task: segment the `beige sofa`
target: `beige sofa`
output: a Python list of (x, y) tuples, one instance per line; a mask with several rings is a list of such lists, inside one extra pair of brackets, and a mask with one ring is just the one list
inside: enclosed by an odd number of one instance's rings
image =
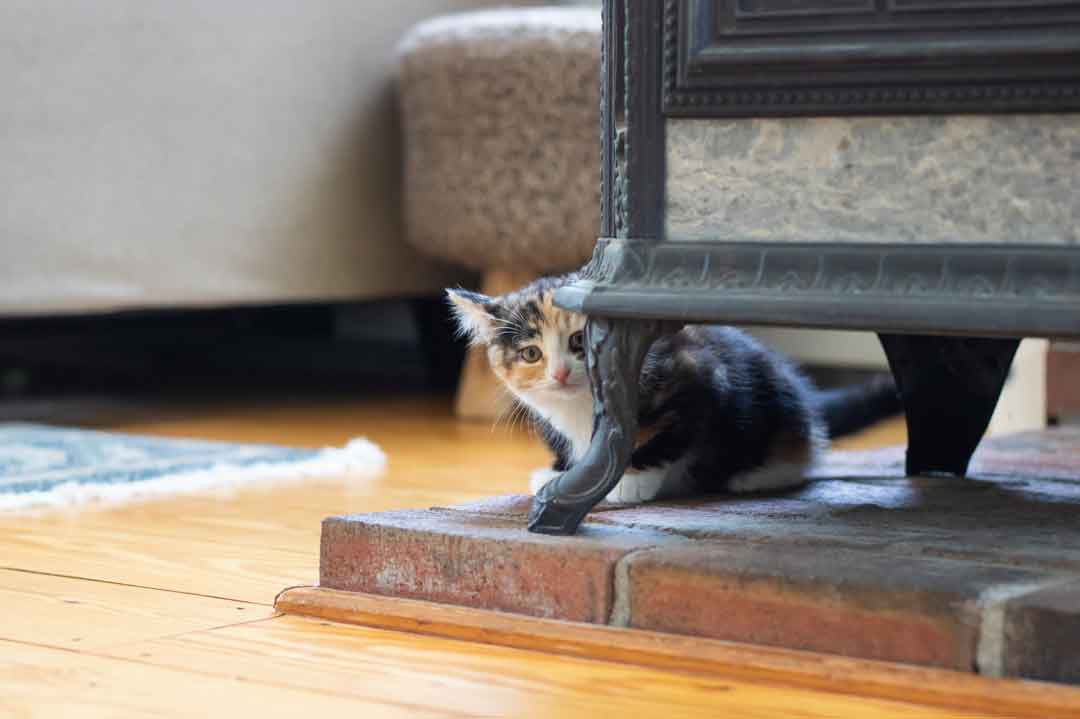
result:
[(0, 318), (142, 309), (344, 300), (423, 294), (460, 280), (460, 273), (422, 258), (403, 242), (400, 212), (400, 141), (393, 93), (394, 45), (408, 28), (426, 16), (490, 4), (464, 0), (345, 0), (244, 2), (137, 0), (5, 0), (0, 6), (0, 198)]

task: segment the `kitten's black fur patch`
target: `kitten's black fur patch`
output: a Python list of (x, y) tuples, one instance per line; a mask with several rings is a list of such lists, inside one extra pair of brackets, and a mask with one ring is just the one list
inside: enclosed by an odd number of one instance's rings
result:
[(812, 452), (821, 419), (814, 407), (812, 386), (793, 367), (746, 335), (728, 326), (689, 326), (677, 334), (657, 340), (647, 356), (640, 380), (641, 411), (638, 418), (643, 430), (652, 436), (633, 453), (630, 466), (639, 469), (660, 466), (684, 458), (689, 460), (687, 471), (699, 492), (721, 491), (732, 476), (777, 461), (777, 455), (789, 449), (793, 461)]

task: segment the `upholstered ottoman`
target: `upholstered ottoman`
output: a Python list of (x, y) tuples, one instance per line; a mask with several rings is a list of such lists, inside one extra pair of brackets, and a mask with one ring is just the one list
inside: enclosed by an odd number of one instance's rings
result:
[[(427, 254), (482, 272), (487, 293), (503, 292), (542, 274), (563, 272), (579, 267), (593, 249), (599, 225), (599, 87), (601, 19), (598, 8), (580, 7), (506, 8), (433, 18), (414, 27), (399, 44), (399, 92), (405, 148), (404, 201), (408, 242)], [(467, 363), (458, 402), (459, 416), (490, 417), (496, 405), (493, 381), (482, 357), (473, 354)]]

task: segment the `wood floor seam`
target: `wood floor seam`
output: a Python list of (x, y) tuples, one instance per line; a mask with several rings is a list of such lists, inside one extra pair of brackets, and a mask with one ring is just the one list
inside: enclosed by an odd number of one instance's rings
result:
[[(0, 644), (7, 644), (31, 647), (47, 650), (54, 650), (76, 655), (81, 655), (92, 656), (88, 652), (78, 649), (70, 647), (65, 647), (52, 644), (0, 637)], [(24, 663), (17, 660), (11, 660), (7, 663)]]
[[(208, 627), (199, 628), (157, 636), (152, 636), (130, 641), (120, 642), (116, 644), (89, 650), (86, 654), (95, 655), (100, 652), (108, 652), (145, 643), (178, 639), (191, 635), (223, 630), (241, 626), (256, 624), (272, 621), (284, 616), (280, 611), (270, 616), (234, 622)], [(112, 656), (106, 654), (102, 656)]]
[(0, 572), (13, 572), (52, 577), (77, 581), (84, 581), (143, 590), (163, 592), (174, 594), (208, 599), (212, 599), (255, 606), (273, 607), (273, 600), (266, 602), (258, 602), (244, 599), (158, 587), (89, 577), (24, 568), (0, 565)]

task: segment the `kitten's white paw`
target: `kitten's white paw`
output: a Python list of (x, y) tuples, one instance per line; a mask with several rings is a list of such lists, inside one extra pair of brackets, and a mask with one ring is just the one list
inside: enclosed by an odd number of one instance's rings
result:
[(637, 504), (654, 500), (662, 495), (665, 485), (665, 473), (661, 470), (649, 470), (649, 471), (630, 474), (624, 474), (619, 483), (605, 498), (609, 502), (623, 504)]
[(541, 468), (533, 471), (530, 475), (529, 484), (530, 493), (534, 495), (538, 492), (540, 488), (553, 479), (562, 473), (549, 468)]
[(732, 492), (739, 493), (772, 491), (800, 486), (806, 482), (807, 465), (802, 463), (775, 463), (736, 476), (729, 480), (728, 489)]

